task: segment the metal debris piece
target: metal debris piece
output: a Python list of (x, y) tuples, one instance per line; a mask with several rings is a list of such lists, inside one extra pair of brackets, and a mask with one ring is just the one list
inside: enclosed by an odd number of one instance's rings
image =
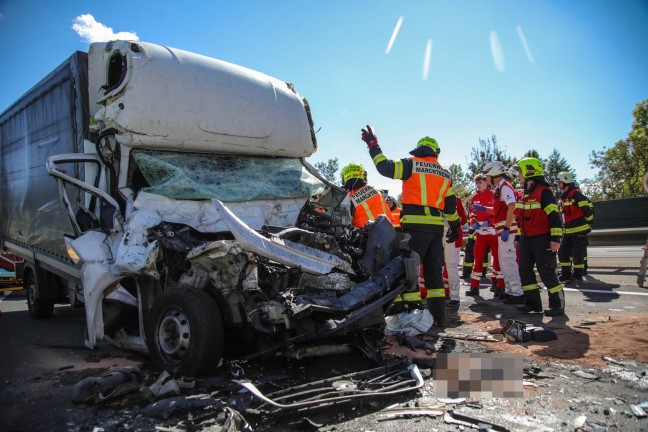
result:
[(529, 368), (523, 368), (523, 375), (525, 375), (525, 377), (537, 379), (553, 379), (556, 377), (541, 374), (542, 370), (541, 368), (537, 367), (533, 367)]
[(648, 415), (642, 408), (637, 405), (629, 404), (629, 406), (633, 414), (638, 418), (644, 418), (648, 416)]
[(501, 432), (509, 432), (509, 429), (503, 426), (494, 423), (470, 416), (458, 413), (450, 409), (443, 418), (446, 423), (457, 424), (481, 430), (491, 430)]
[(142, 392), (149, 401), (154, 401), (161, 398), (180, 395), (180, 388), (176, 380), (172, 379), (170, 375), (167, 371), (163, 371), (155, 382), (149, 386), (142, 388)]
[(591, 432), (605, 432), (608, 430), (606, 425), (602, 422), (597, 420), (586, 420), (586, 425), (590, 428)]
[[(340, 376), (305, 384), (265, 395), (253, 384), (248, 381), (234, 381), (249, 391), (257, 398), (265, 402), (258, 410), (271, 413), (275, 413), (283, 410), (294, 410), (318, 408), (352, 400), (394, 395), (419, 389), (425, 384), (416, 364), (405, 367), (405, 363), (397, 363), (365, 371)], [(340, 388), (341, 382), (346, 384)]]
[(444, 415), (445, 411), (437, 409), (433, 409), (416, 407), (417, 408), (399, 408), (388, 410), (383, 411), (379, 413), (380, 418), (377, 419), (380, 421), (385, 420), (389, 420), (397, 418), (406, 417), (414, 417), (421, 416), (436, 417)]
[(501, 334), (475, 334), (453, 333), (438, 333), (437, 337), (443, 338), (450, 339), (471, 341), (488, 342), (501, 342), (505, 340), (505, 337)]
[(142, 371), (136, 367), (123, 367), (113, 369), (103, 374), (99, 377), (89, 377), (82, 380), (74, 386), (72, 399), (74, 403), (99, 403), (107, 401), (131, 392), (137, 391), (141, 387), (141, 383), (143, 376)]
[(602, 379), (598, 376), (581, 370), (571, 370), (572, 374), (579, 377), (590, 380), (598, 380)]
[(277, 354), (284, 357), (296, 359), (298, 360), (309, 357), (320, 357), (343, 354), (352, 352), (352, 347), (348, 344), (340, 344), (334, 345), (329, 345), (297, 346), (293, 346), (287, 350)]
[(153, 403), (144, 408), (142, 414), (149, 417), (156, 417), (166, 419), (179, 410), (187, 410), (199, 408), (212, 407), (218, 410), (222, 410), (224, 406), (223, 403), (213, 397), (202, 394), (203, 395), (183, 396), (178, 396), (161, 400)]
[(457, 398), (453, 399), (447, 398), (438, 398), (439, 402), (446, 404), (458, 404), (462, 403), (466, 401), (466, 398)]
[(574, 430), (577, 430), (583, 428), (584, 424), (585, 425), (587, 418), (585, 415), (581, 415), (577, 417), (576, 417), (573, 422), (573, 426)]
[(602, 359), (609, 363), (621, 366), (625, 366), (625, 364), (612, 358), (604, 356)]

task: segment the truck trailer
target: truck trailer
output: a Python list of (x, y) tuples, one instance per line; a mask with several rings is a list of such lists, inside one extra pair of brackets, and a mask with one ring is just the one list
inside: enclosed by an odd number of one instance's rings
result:
[(375, 358), (378, 353), (367, 341), (367, 332), (384, 324), (384, 309), (404, 291), (418, 291), (419, 259), (384, 215), (360, 229), (352, 226), (347, 192), (327, 180), (305, 160), (318, 149), (310, 107), (291, 84), (238, 65), (173, 48), (139, 41), (113, 41), (91, 44), (87, 53), (76, 52), (0, 115), (1, 247), (24, 261), (16, 269), (26, 291), (29, 313), (36, 319), (50, 318), (57, 303), (86, 308), (86, 347), (95, 348), (103, 339), (124, 349), (147, 353), (155, 365), (172, 373), (207, 374), (224, 358), (260, 355), (304, 355), (304, 347), (342, 339)]

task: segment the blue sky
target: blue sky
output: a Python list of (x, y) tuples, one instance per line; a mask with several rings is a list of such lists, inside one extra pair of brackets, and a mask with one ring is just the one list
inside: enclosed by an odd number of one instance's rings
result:
[[(434, 136), (442, 147), (441, 164), (459, 163), (465, 167), (470, 150), (481, 139), (496, 135), (500, 144), (516, 157), (534, 147), (544, 157), (556, 147), (576, 170), (579, 179), (596, 174), (588, 165), (588, 154), (625, 138), (631, 127), (634, 105), (648, 97), (648, 1), (570, 0), (519, 1), (439, 0), (397, 2), (358, 0), (336, 1), (253, 0), (245, 1), (96, 1), (0, 0), (0, 44), (3, 59), (0, 71), (0, 112), (76, 50), (86, 51), (90, 43), (71, 28), (76, 17), (87, 14), (114, 32), (133, 32), (141, 40), (184, 49), (246, 66), (295, 84), (296, 90), (310, 101), (318, 133), (319, 151), (309, 159), (312, 163), (338, 157), (341, 166), (353, 161), (367, 165), (370, 183), (399, 194), (401, 184), (381, 178), (372, 166), (366, 148), (360, 139), (360, 128), (369, 123), (375, 128), (384, 152), (390, 158), (405, 157), (421, 136)], [(387, 49), (401, 16), (402, 21), (388, 54)]]

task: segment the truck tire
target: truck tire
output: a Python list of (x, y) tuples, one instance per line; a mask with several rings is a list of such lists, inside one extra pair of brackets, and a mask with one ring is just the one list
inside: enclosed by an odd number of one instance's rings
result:
[(189, 289), (172, 289), (163, 293), (154, 303), (147, 317), (146, 334), (149, 354), (154, 365), (171, 373), (177, 373), (193, 375), (205, 375), (217, 367), (223, 354), (224, 334), (222, 317), (218, 305), (206, 292)]
[(23, 287), (26, 291), (27, 295), (27, 303), (29, 312), (32, 318), (39, 319), (52, 317), (54, 306), (54, 301), (49, 301), (39, 300), (40, 295), (39, 292), (39, 287), (35, 277), (34, 273), (30, 271), (26, 275), (23, 280)]

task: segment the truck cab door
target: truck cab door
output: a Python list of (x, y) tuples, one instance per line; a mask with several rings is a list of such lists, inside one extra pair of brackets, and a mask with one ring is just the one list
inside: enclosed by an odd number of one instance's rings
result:
[[(52, 155), (48, 160), (46, 166), (50, 175), (54, 177), (58, 184), (60, 197), (75, 231), (77, 237), (90, 230), (98, 230), (108, 233), (112, 231), (123, 231), (123, 219), (118, 202), (109, 194), (100, 188), (105, 184), (109, 174), (108, 170), (97, 154), (87, 153)], [(77, 174), (75, 176), (69, 175), (70, 171)]]

